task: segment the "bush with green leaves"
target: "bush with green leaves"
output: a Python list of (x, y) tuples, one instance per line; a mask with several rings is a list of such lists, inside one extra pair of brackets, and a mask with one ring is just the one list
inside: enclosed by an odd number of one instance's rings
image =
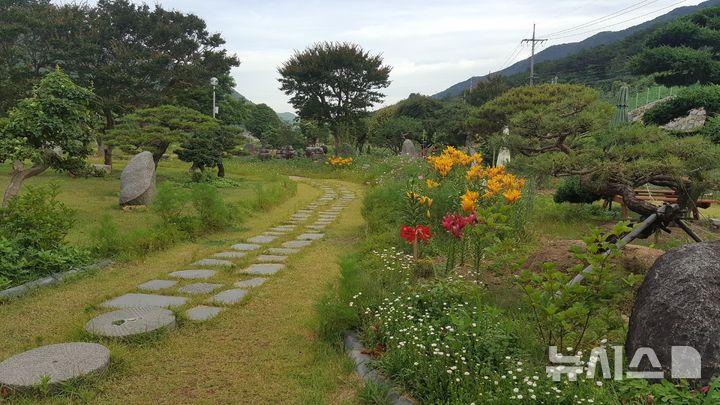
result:
[(708, 86), (694, 86), (683, 89), (676, 95), (670, 99), (662, 102), (656, 105), (645, 113), (643, 117), (643, 122), (647, 124), (664, 125), (676, 118), (684, 116), (688, 114), (690, 110), (702, 107), (704, 107), (707, 113), (713, 115), (720, 112), (720, 86), (716, 85), (710, 85)]
[(11, 200), (7, 208), (0, 210), (0, 288), (29, 281), (52, 274), (69, 270), (87, 262), (89, 257), (86, 251), (66, 245), (65, 239), (74, 222), (72, 211), (57, 199), (57, 188), (53, 187), (36, 188), (30, 187), (26, 192), (17, 196)]
[(594, 194), (583, 187), (579, 177), (575, 176), (564, 178), (556, 191), (553, 199), (555, 203), (561, 203), (565, 202), (574, 203), (590, 204), (601, 199), (601, 196)]

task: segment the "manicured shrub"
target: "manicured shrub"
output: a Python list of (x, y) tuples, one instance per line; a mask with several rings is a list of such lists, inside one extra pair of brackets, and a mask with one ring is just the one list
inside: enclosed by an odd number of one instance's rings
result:
[(714, 85), (710, 86), (694, 86), (681, 90), (676, 96), (671, 99), (658, 104), (646, 112), (642, 120), (647, 124), (663, 125), (671, 121), (676, 118), (686, 115), (690, 110), (701, 107), (704, 107), (709, 114), (714, 114), (720, 112), (720, 86)]
[(554, 195), (553, 202), (560, 203), (567, 202), (574, 203), (590, 204), (601, 199), (601, 196), (597, 195), (586, 190), (582, 185), (579, 177), (568, 177), (562, 181)]

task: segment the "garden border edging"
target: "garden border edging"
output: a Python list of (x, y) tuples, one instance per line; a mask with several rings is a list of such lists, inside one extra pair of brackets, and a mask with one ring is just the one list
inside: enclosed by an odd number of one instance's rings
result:
[(385, 377), (381, 375), (375, 370), (368, 365), (372, 360), (371, 356), (363, 353), (365, 349), (361, 342), (357, 331), (346, 332), (343, 340), (345, 349), (348, 355), (355, 362), (357, 374), (361, 377), (364, 382), (373, 382), (377, 384), (381, 384), (388, 385), (392, 387), (388, 395), (388, 399), (392, 405), (416, 405), (415, 401), (402, 396)]
[(115, 263), (111, 260), (106, 259), (87, 266), (61, 273), (56, 273), (49, 276), (1, 291), (0, 292), (0, 301), (13, 299), (21, 296), (34, 289), (55, 285), (66, 278), (73, 275), (92, 270), (101, 270), (110, 266)]

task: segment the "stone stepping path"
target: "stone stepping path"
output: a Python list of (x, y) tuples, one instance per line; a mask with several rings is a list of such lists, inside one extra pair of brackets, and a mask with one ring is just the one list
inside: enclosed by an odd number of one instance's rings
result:
[(276, 273), (285, 268), (285, 264), (267, 263), (260, 263), (256, 264), (253, 264), (247, 268), (240, 272), (246, 274), (259, 275), (272, 275)]
[(29, 390), (47, 378), (47, 389), (54, 390), (64, 383), (80, 377), (100, 373), (107, 368), (110, 358), (110, 350), (104, 346), (94, 343), (77, 342), (48, 345), (36, 348), (14, 356), (0, 363), (0, 386), (4, 386), (10, 389), (22, 391)]
[(247, 242), (255, 244), (263, 244), (270, 243), (274, 241), (279, 237), (276, 236), (261, 235), (250, 238), (247, 239)]
[(122, 309), (144, 307), (160, 307), (164, 308), (182, 306), (187, 302), (187, 298), (183, 297), (136, 293), (128, 293), (104, 302), (99, 305), (103, 307)]
[(266, 250), (269, 254), (276, 255), (285, 255), (294, 254), (300, 252), (300, 250), (298, 249), (282, 248), (270, 248)]
[(146, 282), (137, 286), (138, 289), (150, 291), (155, 291), (170, 288), (176, 285), (179, 281), (171, 280), (153, 280)]
[(285, 248), (290, 248), (295, 249), (304, 247), (309, 246), (312, 242), (313, 241), (305, 240), (295, 240), (293, 241), (286, 242), (281, 245), (281, 246)]
[(270, 227), (271, 231), (283, 232), (287, 232), (292, 231), (295, 229), (295, 226), (287, 225), (283, 225), (271, 228)]
[(196, 283), (190, 284), (185, 286), (178, 289), (178, 291), (182, 293), (195, 294), (206, 294), (211, 292), (222, 287), (222, 284), (203, 283)]
[(188, 320), (195, 321), (206, 321), (213, 318), (219, 314), (224, 308), (202, 305), (200, 305), (189, 309), (186, 312), (186, 316)]
[(258, 262), (285, 262), (288, 258), (287, 256), (275, 255), (261, 255), (256, 258)]
[(250, 251), (259, 249), (261, 246), (257, 244), (239, 243), (240, 244), (235, 244), (231, 246), (232, 249), (240, 251)]
[(149, 333), (158, 330), (168, 328), (174, 328), (176, 324), (175, 316), (173, 312), (166, 309), (154, 307), (141, 307), (139, 308), (132, 308), (110, 312), (98, 316), (89, 321), (85, 326), (85, 330), (92, 334), (105, 337), (121, 338)]
[(220, 252), (213, 255), (213, 257), (230, 259), (234, 259), (246, 257), (248, 255), (245, 253), (235, 251), (237, 252)]
[(296, 240), (318, 240), (323, 238), (324, 237), (324, 233), (306, 233), (299, 235)]
[(191, 264), (194, 266), (198, 266), (219, 267), (231, 267), (234, 265), (231, 261), (218, 259), (201, 259)]
[(222, 292), (214, 296), (210, 300), (210, 302), (223, 304), (227, 305), (231, 305), (236, 303), (243, 299), (247, 295), (247, 290), (241, 289), (231, 289)]
[(252, 288), (257, 287), (265, 283), (267, 280), (266, 278), (262, 278), (258, 277), (259, 278), (254, 278), (246, 280), (239, 281), (234, 284), (236, 287), (243, 288)]
[(171, 276), (179, 278), (188, 279), (206, 279), (212, 277), (216, 274), (216, 270), (210, 270), (199, 269), (195, 270), (188, 270), (176, 271), (168, 274)]

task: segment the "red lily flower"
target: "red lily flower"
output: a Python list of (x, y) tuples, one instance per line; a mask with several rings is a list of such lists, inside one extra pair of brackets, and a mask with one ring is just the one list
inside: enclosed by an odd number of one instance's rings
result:
[(404, 225), (402, 225), (400, 236), (406, 240), (409, 244), (412, 244), (416, 239), (416, 233), (414, 228)]
[(406, 225), (402, 225), (400, 236), (406, 240), (410, 245), (418, 240), (425, 241), (432, 237), (429, 227), (422, 225), (418, 225), (414, 228)]
[(429, 226), (419, 225), (417, 225), (415, 231), (417, 239), (422, 241), (426, 241), (430, 238), (432, 237)]

